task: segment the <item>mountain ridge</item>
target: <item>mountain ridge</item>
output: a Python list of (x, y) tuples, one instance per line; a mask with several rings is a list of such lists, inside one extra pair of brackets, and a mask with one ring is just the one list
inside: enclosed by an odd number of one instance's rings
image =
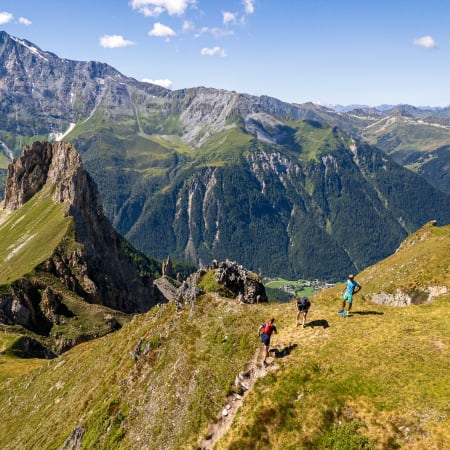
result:
[[(401, 286), (403, 275), (415, 277), (416, 287), (424, 291), (437, 283), (450, 287), (448, 276), (450, 229), (430, 223), (406, 239), (395, 254), (355, 276), (364, 288), (355, 296), (352, 316), (345, 318), (335, 312), (341, 304), (342, 283), (313, 297), (305, 328), (295, 327), (295, 308), (293, 304), (245, 304), (212, 293), (204, 294), (178, 311), (173, 303), (163, 305), (137, 317), (115, 333), (81, 345), (35, 370), (9, 380), (0, 391), (0, 411), (5, 418), (0, 424), (0, 436), (5, 439), (5, 449), (26, 448), (93, 448), (100, 447), (141, 449), (198, 448), (287, 448), (291, 447), (326, 448), (339, 445), (343, 448), (446, 448), (450, 442), (448, 405), (449, 355), (448, 293), (405, 307), (396, 307), (370, 301), (372, 297)], [(255, 334), (260, 323), (274, 316), (279, 332), (273, 336), (268, 367), (261, 367), (261, 344)], [(221, 439), (211, 431), (222, 426)], [(235, 418), (227, 424), (227, 414)], [(401, 268), (408, 261), (407, 273)]]
[[(151, 307), (166, 300), (153, 285), (153, 273), (155, 262), (141, 255), (114, 230), (103, 214), (102, 205), (96, 184), (84, 169), (79, 155), (72, 145), (59, 142), (54, 144), (36, 142), (25, 149), (21, 157), (15, 159), (8, 169), (8, 179), (2, 211), (5, 217), (0, 224), (2, 236), (1, 253), (5, 260), (0, 271), (2, 322), (11, 325), (17, 324), (43, 337), (42, 343), (50, 342), (52, 349), (66, 349), (79, 339), (86, 339), (113, 330), (126, 320), (125, 314), (147, 311)], [(101, 306), (104, 316), (102, 326), (95, 325), (87, 333), (84, 329), (85, 324), (75, 322), (80, 317), (73, 311), (85, 309), (83, 303)], [(75, 335), (74, 330), (79, 328), (83, 337), (66, 340), (60, 338), (66, 334)], [(55, 339), (61, 343), (55, 345)]]
[[(11, 104), (0, 105), (1, 119), (7, 124), (0, 131), (0, 140), (11, 150), (38, 130), (63, 135), (79, 149), (86, 167), (98, 184), (105, 207), (105, 213), (116, 229), (142, 251), (161, 259), (169, 256), (197, 264), (230, 258), (257, 272), (296, 278), (303, 276), (338, 279), (343, 272), (354, 271), (391, 253), (406, 235), (433, 218), (443, 223), (449, 222), (447, 197), (431, 189), (420, 179), (400, 170), (360, 138), (367, 132), (367, 140), (381, 146), (418, 171), (427, 167), (427, 179), (444, 192), (448, 180), (435, 155), (445, 161), (450, 142), (443, 112), (441, 127), (424, 123), (426, 117), (411, 117), (415, 110), (401, 107), (396, 115), (373, 119), (355, 114), (349, 115), (311, 104), (294, 105), (266, 96), (258, 97), (210, 88), (194, 88), (172, 91), (128, 78), (105, 66), (55, 59), (51, 64), (23, 46), (15, 52), (8, 48), (20, 45), (3, 33), (0, 59), (4, 67), (3, 85), (13, 84), (16, 90), (8, 93)], [(433, 142), (439, 142), (439, 153), (430, 144), (421, 151), (408, 151), (409, 141), (427, 142), (428, 136), (415, 138), (409, 127), (415, 127), (422, 120), (421, 130), (440, 133)], [(346, 206), (349, 217), (351, 199), (365, 211), (352, 222), (335, 208)], [(358, 166), (356, 157), (348, 158), (355, 146), (367, 154), (364, 171)], [(26, 120), (32, 110), (35, 130), (27, 123), (23, 124), (26, 134), (20, 131), (16, 117)], [(37, 75), (53, 73), (59, 76), (54, 88)], [(360, 239), (360, 245), (346, 244), (345, 228), (354, 229), (352, 241)], [(29, 105), (21, 103), (31, 90), (31, 81), (35, 89)], [(77, 67), (76, 75), (63, 73), (60, 68)], [(14, 67), (23, 65), (17, 77), (4, 60)], [(408, 199), (404, 191), (407, 184), (415, 195)], [(366, 237), (371, 234), (381, 240), (373, 243)], [(27, 57), (17, 59), (17, 52), (27, 53)], [(430, 205), (428, 215), (424, 210), (424, 204)]]

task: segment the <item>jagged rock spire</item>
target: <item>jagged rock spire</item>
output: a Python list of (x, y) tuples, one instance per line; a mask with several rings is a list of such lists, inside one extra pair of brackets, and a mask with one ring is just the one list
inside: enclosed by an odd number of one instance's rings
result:
[(103, 305), (129, 313), (144, 312), (157, 303), (164, 301), (155, 291), (152, 278), (141, 274), (128, 253), (135, 251), (115, 230), (104, 215), (101, 200), (97, 186), (88, 173), (84, 169), (80, 156), (72, 144), (61, 142), (52, 143), (44, 142), (36, 142), (26, 147), (19, 158), (15, 158), (8, 168), (8, 177), (6, 185), (4, 207), (11, 210), (17, 210), (41, 190), (46, 190), (53, 200), (66, 205), (66, 215), (73, 217), (75, 228), (75, 240), (83, 246), (69, 255), (56, 248), (53, 260), (47, 262), (47, 267), (71, 288), (75, 290), (89, 302)]

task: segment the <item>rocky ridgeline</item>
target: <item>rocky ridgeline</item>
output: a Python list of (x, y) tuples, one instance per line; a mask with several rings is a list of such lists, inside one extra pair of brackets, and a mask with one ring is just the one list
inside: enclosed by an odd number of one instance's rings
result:
[[(50, 52), (44, 51), (31, 42), (11, 36), (0, 30), (0, 65), (6, 69), (0, 74), (1, 111), (7, 118), (2, 129), (14, 134), (58, 136), (65, 132), (60, 124), (77, 123), (93, 114), (100, 105), (107, 105), (108, 115), (134, 118), (137, 112), (146, 117), (149, 108), (162, 111), (162, 115), (173, 114), (179, 116), (180, 133), (183, 140), (191, 145), (199, 146), (215, 133), (237, 125), (229, 124), (229, 119), (237, 114), (245, 117), (249, 114), (264, 111), (281, 117), (302, 118), (311, 115), (310, 110), (266, 96), (258, 97), (224, 90), (201, 87), (172, 91), (153, 84), (140, 82), (122, 74), (107, 64), (91, 61), (75, 61), (61, 58)], [(18, 115), (21, 119), (19, 130), (17, 123)]]
[[(146, 311), (156, 304), (166, 301), (149, 276), (141, 275), (140, 270), (132, 260), (133, 248), (116, 232), (103, 214), (101, 201), (96, 184), (84, 169), (79, 154), (71, 144), (61, 143), (36, 142), (24, 149), (23, 154), (9, 165), (5, 193), (4, 208), (14, 211), (20, 208), (39, 191), (51, 196), (54, 201), (65, 205), (66, 214), (73, 218), (76, 245), (68, 247), (61, 241), (51, 257), (39, 266), (39, 270), (57, 277), (69, 290), (89, 303), (105, 306), (126, 313), (138, 313)], [(18, 279), (9, 286), (9, 295), (2, 295), (0, 303), (0, 321), (7, 324), (18, 324), (39, 334), (48, 335), (51, 328), (70, 312), (65, 311), (61, 295), (57, 294), (38, 277)], [(57, 348), (65, 348), (78, 342), (60, 343)], [(118, 325), (111, 320), (111, 331)]]
[(159, 301), (153, 290), (153, 281), (147, 277), (142, 277), (134, 264), (124, 250), (126, 244), (124, 240), (113, 228), (104, 215), (100, 197), (96, 184), (84, 169), (79, 154), (71, 144), (59, 142), (52, 144), (45, 142), (36, 142), (24, 149), (22, 156), (15, 159), (8, 169), (8, 178), (5, 192), (4, 207), (13, 210), (18, 209), (35, 194), (46, 186), (51, 186), (53, 200), (66, 205), (68, 215), (73, 217), (75, 228), (75, 239), (83, 246), (67, 254), (61, 247), (56, 249), (54, 257), (45, 263), (45, 267), (55, 274), (71, 289), (91, 303), (101, 304), (127, 313), (144, 312)]
[(205, 268), (200, 269), (189, 277), (181, 286), (177, 292), (176, 304), (180, 309), (183, 304), (189, 304), (194, 302), (197, 297), (205, 293), (204, 289), (201, 286), (201, 279), (209, 272), (213, 270), (218, 287), (218, 293), (226, 297), (232, 297), (243, 303), (251, 304), (268, 302), (264, 286), (260, 277), (254, 273), (249, 271), (242, 266), (235, 262), (227, 261), (223, 262), (213, 261), (211, 265)]

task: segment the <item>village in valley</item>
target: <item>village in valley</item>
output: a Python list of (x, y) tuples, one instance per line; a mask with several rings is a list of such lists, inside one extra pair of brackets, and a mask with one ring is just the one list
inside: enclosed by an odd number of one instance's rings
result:
[(298, 279), (300, 280), (287, 280), (280, 278), (273, 278), (265, 277), (263, 280), (264, 285), (270, 292), (274, 290), (280, 291), (289, 297), (293, 298), (299, 296), (312, 296), (322, 290), (332, 287), (336, 284), (315, 279), (313, 280)]

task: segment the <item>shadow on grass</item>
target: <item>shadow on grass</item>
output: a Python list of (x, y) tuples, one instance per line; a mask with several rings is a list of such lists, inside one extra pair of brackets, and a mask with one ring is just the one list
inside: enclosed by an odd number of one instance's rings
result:
[(351, 315), (383, 315), (384, 313), (385, 312), (373, 311), (365, 310), (363, 311), (351, 311)]
[(314, 328), (317, 327), (322, 327), (325, 329), (329, 327), (328, 321), (323, 319), (319, 320), (314, 320), (305, 324), (305, 328), (308, 327)]
[(289, 355), (293, 349), (297, 347), (297, 344), (292, 344), (292, 345), (282, 348), (281, 350), (277, 348), (271, 348), (269, 351), (274, 353), (274, 357), (277, 358), (281, 358), (285, 357)]

